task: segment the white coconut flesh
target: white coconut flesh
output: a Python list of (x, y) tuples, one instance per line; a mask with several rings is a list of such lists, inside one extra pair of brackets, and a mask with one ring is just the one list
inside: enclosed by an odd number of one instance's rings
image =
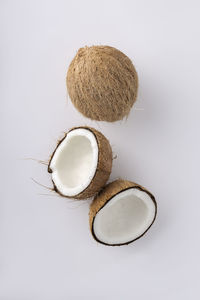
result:
[(90, 130), (82, 128), (78, 128), (71, 131), (67, 134), (65, 138), (58, 146), (52, 158), (49, 166), (52, 172), (52, 179), (58, 191), (63, 195), (71, 197), (75, 196), (79, 194), (87, 188), (91, 182), (95, 174), (98, 162), (98, 146), (96, 138), (94, 134)]
[(138, 238), (149, 228), (154, 220), (156, 212), (156, 206), (149, 194), (137, 188), (131, 188), (121, 192), (109, 200), (99, 211), (96, 215), (94, 219), (93, 226), (93, 230), (94, 234), (99, 241), (109, 245), (125, 244)]

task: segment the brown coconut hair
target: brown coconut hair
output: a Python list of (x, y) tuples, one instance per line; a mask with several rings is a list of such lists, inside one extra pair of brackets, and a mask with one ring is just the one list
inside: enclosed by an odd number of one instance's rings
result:
[[(94, 199), (90, 206), (89, 217), (89, 223), (91, 232), (93, 237), (97, 242), (110, 246), (117, 246), (126, 245), (140, 238), (147, 232), (154, 222), (157, 214), (157, 204), (154, 196), (145, 188), (140, 185), (130, 181), (119, 179), (117, 180), (112, 182), (106, 185), (99, 193)], [(155, 215), (153, 220), (151, 224), (142, 235), (141, 235), (135, 239), (122, 244), (107, 244), (99, 240), (98, 239), (95, 234), (93, 229), (93, 225), (96, 214), (115, 196), (121, 192), (129, 189), (131, 188), (136, 188), (147, 193), (151, 198), (155, 206)]]
[(94, 135), (96, 139), (99, 151), (98, 152), (98, 161), (96, 171), (94, 176), (87, 188), (77, 195), (72, 197), (69, 197), (62, 194), (57, 188), (53, 180), (52, 180), (54, 188), (55, 191), (59, 194), (64, 197), (70, 198), (81, 199), (86, 199), (91, 197), (97, 194), (106, 183), (109, 178), (111, 172), (112, 166), (112, 150), (110, 144), (108, 140), (102, 133), (95, 129), (87, 126), (82, 126), (78, 127), (74, 127), (69, 130), (65, 135), (63, 139), (59, 141), (49, 161), (48, 168), (48, 173), (52, 173), (50, 166), (51, 161), (57, 149), (62, 142), (66, 137), (69, 132), (74, 130), (77, 129), (85, 129), (91, 131)]
[(72, 102), (79, 112), (85, 116), (93, 120), (114, 122), (113, 121), (121, 120), (129, 114), (131, 108), (136, 100), (138, 88), (138, 77), (134, 66), (129, 58), (123, 53), (114, 47), (106, 46), (97, 46), (87, 47), (80, 48), (71, 63), (68, 70), (66, 80), (68, 92)]

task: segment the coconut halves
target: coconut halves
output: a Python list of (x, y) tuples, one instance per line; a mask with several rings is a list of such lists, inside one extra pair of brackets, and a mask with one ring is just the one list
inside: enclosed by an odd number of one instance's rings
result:
[(155, 198), (151, 193), (141, 186), (129, 181), (121, 180), (116, 180), (105, 187), (95, 198), (90, 207), (89, 218), (91, 232), (95, 240), (103, 244), (113, 246), (128, 244), (138, 239), (146, 233), (153, 223), (156, 217), (157, 209)]
[(68, 70), (66, 80), (68, 93), (72, 102), (78, 111), (87, 117), (93, 120), (113, 122), (122, 119), (128, 115), (132, 106), (136, 100), (138, 88), (138, 77), (134, 66), (129, 58), (123, 53), (114, 47), (106, 46), (97, 46), (80, 48), (71, 63)]
[(70, 198), (83, 199), (91, 197), (98, 193), (101, 188), (105, 185), (110, 175), (112, 164), (112, 150), (108, 140), (100, 132), (93, 128), (87, 127), (78, 127), (76, 128), (72, 128), (58, 144), (51, 157), (48, 167), (48, 172), (51, 173), (54, 189), (57, 192), (61, 195)]

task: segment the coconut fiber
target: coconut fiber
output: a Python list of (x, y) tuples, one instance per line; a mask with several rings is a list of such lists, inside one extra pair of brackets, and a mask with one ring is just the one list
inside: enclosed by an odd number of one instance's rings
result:
[(136, 100), (138, 87), (138, 77), (135, 69), (130, 59), (120, 51), (115, 48), (108, 46), (97, 46), (87, 47), (80, 48), (71, 63), (69, 67), (66, 80), (68, 92), (72, 102), (79, 112), (85, 116), (93, 120), (114, 122), (113, 121), (121, 120), (129, 114), (131, 108)]
[[(99, 241), (96, 237), (93, 231), (93, 223), (96, 215), (103, 206), (116, 195), (125, 190), (132, 188), (137, 188), (141, 190), (146, 192), (151, 198), (155, 205), (156, 210), (154, 219), (151, 225), (152, 225), (156, 217), (157, 211), (157, 206), (156, 201), (154, 197), (148, 190), (141, 186), (133, 182), (125, 180), (119, 179), (106, 185), (94, 199), (92, 203), (91, 204), (89, 214), (89, 219), (90, 229), (93, 236), (95, 240), (101, 243), (103, 241)], [(118, 244), (115, 246), (119, 246), (124, 244)], [(141, 237), (146, 231), (140, 236), (137, 239)], [(129, 241), (131, 242), (125, 243), (126, 244), (127, 244), (134, 241)], [(152, 226), (150, 226), (147, 230), (151, 227)], [(111, 245), (114, 246), (116, 245)]]
[[(78, 195), (71, 197), (67, 197), (69, 198), (82, 199), (86, 199), (91, 197), (97, 194), (99, 191), (106, 183), (109, 178), (111, 172), (112, 166), (112, 150), (109, 142), (104, 135), (95, 129), (90, 127), (85, 126), (87, 127), (76, 127), (72, 128), (69, 132), (75, 129), (77, 129), (81, 128), (86, 129), (92, 132), (94, 135), (97, 141), (98, 149), (98, 159), (97, 168), (95, 174), (88, 187)], [(50, 159), (48, 168), (48, 172), (52, 174), (52, 171), (50, 167), (50, 163), (57, 148), (60, 144), (66, 137), (68, 133), (66, 133), (64, 138), (60, 141), (58, 142), (57, 146)], [(54, 189), (54, 190), (62, 196), (63, 196), (57, 188), (53, 181)]]

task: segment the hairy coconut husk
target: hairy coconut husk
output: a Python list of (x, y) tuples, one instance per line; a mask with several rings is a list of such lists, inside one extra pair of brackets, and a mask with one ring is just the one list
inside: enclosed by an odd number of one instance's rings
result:
[[(146, 188), (142, 187), (142, 186), (130, 181), (119, 179), (106, 185), (96, 196), (90, 206), (89, 217), (89, 223), (91, 232), (93, 237), (97, 242), (110, 246), (119, 246), (131, 243), (136, 240), (143, 236), (149, 229), (151, 227), (155, 220), (157, 212), (157, 204), (155, 198)], [(155, 216), (151, 224), (143, 234), (135, 239), (126, 243), (113, 245), (106, 244), (101, 241), (98, 240), (94, 233), (93, 226), (94, 220), (96, 215), (106, 204), (109, 201), (115, 196), (121, 192), (131, 188), (137, 188), (141, 190), (141, 191), (145, 191), (151, 198), (155, 205)]]
[(138, 87), (138, 77), (135, 69), (130, 59), (123, 53), (115, 48), (108, 46), (97, 46), (87, 47), (80, 48), (71, 63), (68, 70), (66, 79), (68, 92), (72, 102), (79, 112), (85, 116), (93, 120), (113, 122), (114, 121), (121, 120), (129, 114), (131, 108), (136, 100)]
[(112, 166), (112, 150), (110, 144), (108, 140), (102, 133), (95, 129), (90, 127), (85, 126), (82, 126), (78, 127), (74, 127), (69, 130), (65, 135), (63, 139), (59, 141), (56, 147), (56, 148), (51, 156), (48, 166), (48, 172), (52, 174), (52, 171), (50, 167), (50, 163), (57, 148), (60, 144), (66, 137), (69, 132), (75, 129), (86, 129), (92, 132), (94, 135), (97, 141), (98, 147), (98, 162), (95, 175), (90, 183), (87, 188), (77, 195), (72, 197), (69, 197), (61, 194), (59, 190), (57, 188), (55, 184), (52, 179), (52, 181), (54, 186), (54, 190), (62, 196), (69, 198), (82, 199), (86, 199), (91, 197), (97, 194), (99, 191), (106, 183), (109, 178), (111, 172)]

